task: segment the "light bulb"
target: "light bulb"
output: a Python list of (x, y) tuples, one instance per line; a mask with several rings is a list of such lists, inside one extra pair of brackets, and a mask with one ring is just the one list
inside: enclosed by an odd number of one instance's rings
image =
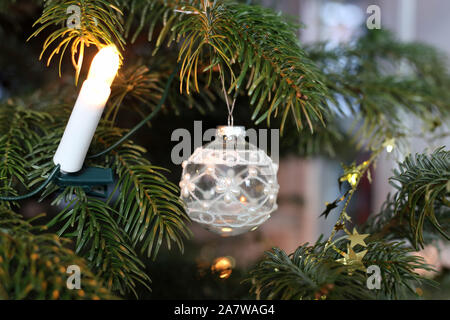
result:
[(387, 145), (386, 148), (387, 152), (390, 153), (393, 151), (394, 146), (390, 144), (391, 145)]
[(353, 188), (356, 184), (357, 184), (358, 174), (354, 173), (353, 174), (349, 174), (348, 179), (348, 181)]
[(68, 173), (73, 173), (81, 170), (88, 150), (111, 91), (110, 87), (116, 75), (120, 63), (119, 54), (115, 46), (111, 45), (103, 48), (97, 53), (92, 62), (89, 71), (88, 78), (84, 81), (71, 115), (53, 160), (55, 164), (59, 164), (61, 171)]
[(101, 49), (95, 56), (91, 64), (89, 72), (87, 79), (102, 83), (106, 83), (110, 87), (114, 79), (119, 68), (120, 62), (119, 54), (117, 49), (114, 45), (110, 45)]
[(214, 174), (215, 170), (214, 166), (208, 166), (206, 170), (206, 172), (208, 175), (212, 175)]
[(211, 267), (211, 271), (214, 273), (218, 273), (220, 279), (227, 279), (231, 274), (233, 268), (235, 264), (234, 259), (231, 257), (221, 257), (216, 259), (213, 263)]

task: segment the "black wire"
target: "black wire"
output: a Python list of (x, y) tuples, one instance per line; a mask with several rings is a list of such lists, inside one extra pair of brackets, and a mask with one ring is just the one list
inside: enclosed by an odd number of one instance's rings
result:
[(55, 177), (59, 172), (60, 166), (59, 164), (55, 166), (55, 167), (50, 174), (43, 184), (33, 191), (27, 194), (19, 196), (5, 197), (1, 197), (0, 195), (0, 201), (15, 201), (22, 200), (28, 198), (29, 198), (35, 195), (45, 188)]

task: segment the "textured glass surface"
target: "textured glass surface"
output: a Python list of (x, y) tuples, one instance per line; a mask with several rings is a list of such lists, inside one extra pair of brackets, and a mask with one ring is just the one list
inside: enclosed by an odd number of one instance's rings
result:
[(181, 196), (186, 205), (188, 213), (192, 220), (202, 224), (206, 229), (224, 236), (237, 235), (255, 229), (269, 218), (271, 212), (277, 209), (276, 200), (279, 187), (277, 181), (277, 166), (264, 151), (245, 141), (245, 131), (243, 127), (220, 127), (216, 133), (215, 140), (201, 148), (197, 148), (194, 153), (187, 161), (183, 162), (183, 169), (182, 178), (180, 182)]

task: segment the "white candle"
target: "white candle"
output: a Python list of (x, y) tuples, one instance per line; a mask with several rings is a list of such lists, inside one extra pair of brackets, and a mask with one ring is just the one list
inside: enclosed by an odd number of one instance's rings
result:
[(107, 46), (99, 51), (92, 61), (87, 80), (84, 81), (62, 138), (53, 159), (54, 163), (61, 165), (60, 170), (69, 173), (78, 172), (82, 167), (88, 150), (102, 114), (105, 106), (110, 94), (110, 88), (119, 67), (119, 56), (117, 50), (114, 46)]

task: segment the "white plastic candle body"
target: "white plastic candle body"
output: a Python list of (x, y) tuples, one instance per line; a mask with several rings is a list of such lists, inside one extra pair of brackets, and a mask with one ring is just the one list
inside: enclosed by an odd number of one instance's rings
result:
[(92, 61), (87, 79), (83, 84), (71, 115), (62, 138), (55, 154), (53, 160), (56, 165), (60, 165), (60, 170), (64, 172), (71, 173), (80, 171), (83, 165), (88, 150), (111, 91), (110, 88), (119, 67), (119, 56), (116, 48), (113, 45), (102, 48), (96, 55)]
[(102, 114), (106, 103), (110, 94), (110, 89), (107, 83), (99, 83), (88, 79), (83, 84), (73, 110), (58, 148), (53, 159), (54, 163), (61, 165), (60, 170), (64, 172), (71, 173), (80, 171), (82, 167), (88, 150)]

